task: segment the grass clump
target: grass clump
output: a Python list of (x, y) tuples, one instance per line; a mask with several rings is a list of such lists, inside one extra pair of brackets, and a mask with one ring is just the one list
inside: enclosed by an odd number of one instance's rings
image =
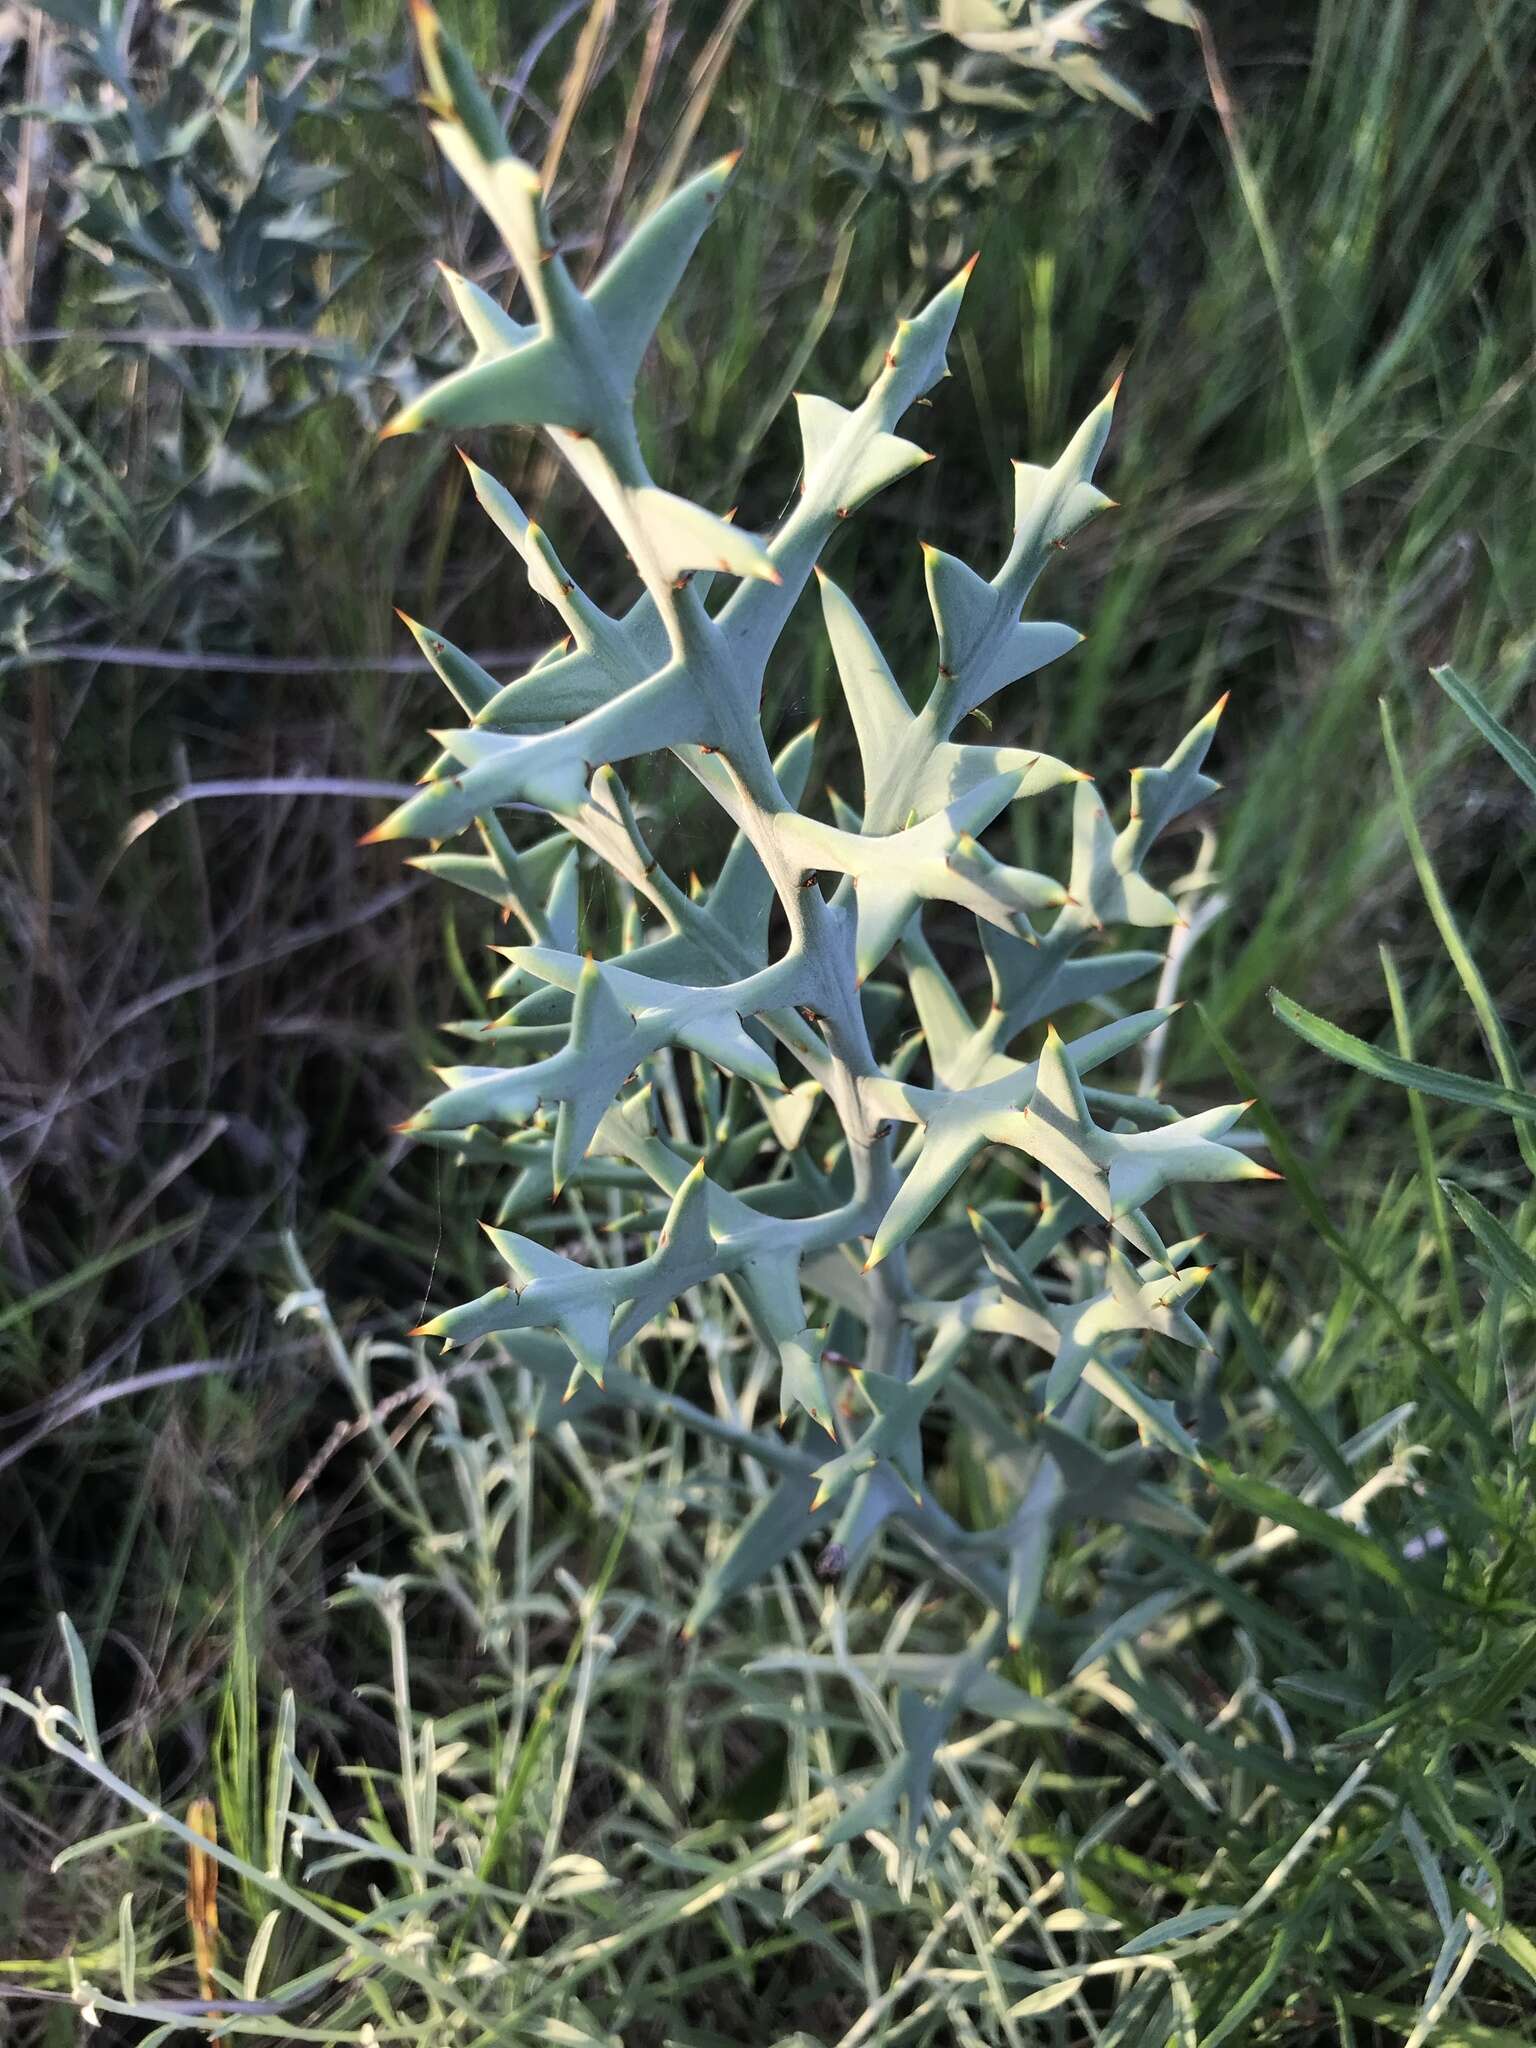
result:
[[(1227, 906), (1180, 968), (1215, 1030), (1185, 1013), (1158, 1069), (1182, 1101), (1254, 1094), (1289, 1185), (1249, 1216), (1223, 1204), (1205, 1319), (1218, 1364), (1183, 1385), (1208, 1472), (1170, 1467), (1169, 1525), (1087, 1520), (1047, 1558), (1036, 1634), (936, 1758), (937, 1849), (916, 1878), (894, 1833), (828, 1849), (822, 1836), (896, 1757), (896, 1700), (952, 1654), (968, 1609), (897, 1557), (829, 1587), (798, 1550), (680, 1647), (696, 1590), (773, 1480), (674, 1414), (594, 1410), (573, 1431), (552, 1395), (531, 1442), (511, 1417), (539, 1392), (403, 1343), (401, 1304), (462, 1299), (485, 1285), (477, 1219), (504, 1190), (497, 1159), (454, 1172), (377, 1132), (410, 1108), (433, 1017), (468, 1010), (478, 944), (507, 938), (471, 895), (450, 912), (350, 852), (355, 800), (244, 793), (188, 801), (100, 879), (130, 815), (188, 781), (401, 778), (425, 702), (381, 630), (386, 598), (440, 622), (501, 681), (532, 622), (511, 621), (457, 461), (405, 442), (366, 462), (346, 411), (320, 408), (289, 430), (307, 490), (263, 517), (307, 573), (280, 577), (226, 639), (304, 675), (25, 659), (3, 709), (7, 775), (28, 828), (7, 853), (12, 1218), (6, 1225), (6, 1610), (8, 1859), (2, 1977), (16, 2040), (72, 2038), (72, 1966), (98, 1993), (104, 2037), (318, 2031), (635, 2040), (1486, 2042), (1522, 2039), (1532, 1990), (1529, 1717), (1528, 1179), (1513, 1130), (1487, 1099), (1394, 1092), (1378, 1055), (1516, 1090), (1528, 1032), (1529, 800), (1423, 674), (1452, 658), (1509, 733), (1525, 731), (1533, 591), (1519, 481), (1530, 428), (1527, 11), (1488, 6), (1233, 12), (1214, 26), (1236, 127), (1222, 128), (1191, 37), (1135, 73), (1152, 125), (1089, 109), (978, 208), (979, 265), (952, 367), (917, 438), (947, 454), (840, 529), (829, 567), (879, 613), (886, 658), (905, 675), (929, 626), (883, 566), (935, 530), (980, 561), (1006, 501), (993, 450), (1065, 443), (1105, 355), (1134, 345), (1109, 484), (1126, 509), (1052, 565), (1054, 602), (1094, 636), (987, 737), (1009, 747), (1134, 760), (1228, 689), (1223, 800), (1193, 871)], [(673, 487), (772, 527), (799, 449), (774, 425), (780, 389), (862, 389), (871, 324), (908, 314), (900, 207), (803, 169), (808, 133), (836, 134), (849, 39), (840, 23), (766, 1), (614, 27), (563, 77), (574, 21), (526, 72), (494, 20), (456, 16), (500, 78), (519, 77), (518, 151), (538, 162), (558, 137), (561, 214), (589, 217), (750, 132), (739, 232), (708, 237), (642, 397), (642, 445), (680, 447)], [(421, 250), (472, 232), (462, 198), (433, 186), (403, 83), (342, 145), (354, 171), (337, 202), (374, 253), (332, 315), (357, 350), (403, 317), (423, 381), (454, 361)], [(97, 1844), (126, 1815), (91, 1766), (40, 1756), (28, 1712), (71, 1693), (56, 1608), (77, 1615), (107, 1770), (178, 1820), (211, 1795), (225, 1847), (215, 1985), (224, 2002), (304, 1986), (301, 2010), (134, 2020), (117, 2006), (201, 1998), (181, 1835), (162, 1827)], [(723, 1296), (653, 1341), (659, 1382), (773, 1405), (752, 1332)], [(944, 1513), (981, 1527), (1013, 1483), (980, 1413), (954, 1419), (929, 1468)], [(777, 709), (786, 736), (839, 700), (815, 613), (791, 624)], [(1273, 982), (1366, 1049), (1371, 1065), (1329, 1066), (1264, 1010)], [(1426, 919), (1375, 703), (1384, 692), (1437, 906)], [(293, 1754), (324, 1808), (293, 1778), (281, 1894), (269, 1886), (268, 1792)], [(1453, 925), (1514, 1058), (1509, 1080), (1438, 936)], [(507, 481), (582, 549), (580, 508), (513, 458)], [(1002, 859), (1046, 869), (1061, 855), (1043, 802)], [(782, 356), (745, 318), (767, 278), (787, 307)], [(292, 1220), (334, 1306), (334, 1324), (280, 1240)], [(706, 827), (640, 787), (646, 831)], [(826, 722), (827, 779), (847, 797), (862, 784)], [(497, 292), (495, 251), (468, 238), (454, 260)], [(409, 1863), (423, 1825), (454, 1887)], [(32, 705), (61, 676), (52, 740)]]

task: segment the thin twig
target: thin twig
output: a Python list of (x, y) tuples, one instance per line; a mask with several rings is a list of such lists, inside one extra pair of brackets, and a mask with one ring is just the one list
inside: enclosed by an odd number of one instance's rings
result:
[[(194, 650), (188, 651), (115, 643), (63, 641), (0, 656), (0, 674), (45, 663), (70, 664), (108, 664), (158, 670), (294, 677), (353, 673), (412, 674), (428, 672), (432, 664), (422, 655), (307, 657), (277, 657)], [(471, 658), (489, 670), (527, 666), (543, 649), (515, 648), (473, 652)]]
[(189, 348), (241, 351), (253, 349), (345, 356), (350, 345), (339, 337), (296, 333), (273, 329), (216, 329), (185, 327), (104, 328), (43, 326), (17, 329), (5, 337), (4, 347), (45, 346), (67, 341), (83, 341), (107, 346)]
[(84, 1394), (67, 1397), (51, 1405), (45, 1419), (25, 1437), (0, 1451), (0, 1473), (17, 1463), (46, 1438), (70, 1424), (117, 1401), (176, 1384), (240, 1372), (274, 1357), (297, 1355), (304, 1347), (290, 1346), (237, 1359), (208, 1359), (187, 1361), (130, 1375)]

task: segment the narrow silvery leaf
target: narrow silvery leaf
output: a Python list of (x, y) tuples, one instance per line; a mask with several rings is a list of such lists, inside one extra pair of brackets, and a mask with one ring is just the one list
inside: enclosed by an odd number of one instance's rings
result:
[(248, 1951), (242, 1976), (242, 1994), (247, 2001), (254, 2001), (259, 1995), (262, 1974), (271, 1945), (281, 1918), (281, 1909), (274, 1908), (263, 1917), (257, 1928)]
[(86, 1752), (94, 1761), (103, 1762), (104, 1758), (96, 1717), (91, 1671), (84, 1646), (68, 1614), (59, 1613), (58, 1622), (67, 1661), (72, 1708)]
[(135, 2002), (137, 1994), (136, 1983), (137, 1947), (133, 1913), (133, 1895), (131, 1891), (123, 1895), (120, 1902), (118, 1921), (119, 1935), (118, 1946), (121, 1995), (125, 2003)]
[(284, 1689), (270, 1750), (265, 1818), (266, 1870), (269, 1876), (281, 1876), (291, 1816), (294, 1781), (293, 1752), (296, 1730), (296, 1704), (292, 1689)]

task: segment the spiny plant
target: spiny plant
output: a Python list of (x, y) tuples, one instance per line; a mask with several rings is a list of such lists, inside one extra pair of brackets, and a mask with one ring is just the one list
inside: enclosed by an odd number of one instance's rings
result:
[[(453, 1028), (511, 1061), (442, 1068), (443, 1090), (403, 1127), (451, 1153), (515, 1170), (488, 1238), (508, 1278), (417, 1332), (458, 1347), (489, 1341), (531, 1373), (533, 1428), (607, 1408), (684, 1417), (776, 1476), (698, 1589), (690, 1630), (816, 1537), (823, 1577), (853, 1572), (886, 1528), (981, 1605), (981, 1626), (934, 1694), (902, 1693), (899, 1757), (842, 1824), (852, 1834), (903, 1805), (916, 1828), (934, 1753), (1000, 1644), (1025, 1641), (1053, 1532), (1079, 1517), (1176, 1519), (1151, 1479), (1152, 1452), (1200, 1462), (1195, 1436), (1132, 1369), (1146, 1336), (1200, 1346), (1187, 1306), (1207, 1276), (1189, 1241), (1166, 1245), (1147, 1207), (1169, 1185), (1273, 1177), (1232, 1138), (1240, 1104), (1181, 1119), (1160, 1101), (1090, 1079), (1167, 1023), (1167, 1006), (1123, 1011), (1113, 998), (1159, 968), (1159, 953), (1097, 949), (1107, 927), (1173, 928), (1179, 909), (1143, 872), (1158, 838), (1216, 789), (1202, 770), (1221, 707), (1202, 718), (1162, 765), (1134, 770), (1129, 816), (1117, 830), (1092, 779), (1047, 754), (951, 737), (963, 719), (1076, 644), (1078, 632), (1020, 616), (1051, 555), (1111, 502), (1091, 480), (1112, 423), (1112, 391), (1050, 466), (1016, 462), (1013, 538), (990, 580), (935, 546), (923, 550), (939, 652), (933, 688), (913, 712), (850, 597), (822, 575), (820, 605), (864, 769), (863, 811), (803, 809), (815, 729), (769, 752), (769, 660), (826, 542), (866, 499), (930, 458), (895, 429), (942, 374), (969, 267), (898, 329), (861, 404), (800, 395), (800, 503), (771, 539), (760, 539), (656, 483), (635, 430), (635, 379), (657, 324), (730, 181), (735, 159), (715, 164), (654, 211), (584, 293), (566, 270), (536, 181), (435, 14), (416, 8), (436, 141), (505, 238), (533, 313), (524, 325), (463, 278), (448, 279), (476, 351), (467, 367), (417, 397), (386, 430), (541, 427), (605, 514), (644, 589), (621, 618), (585, 596), (541, 528), (473, 461), (473, 489), (568, 632), (523, 678), (501, 687), (436, 632), (411, 628), (468, 719), (446, 732), (422, 787), (366, 837), (433, 841), (416, 865), (497, 902), (527, 933), (489, 993), (500, 1011)], [(664, 749), (719, 803), (737, 835), (713, 884), (679, 887), (654, 853), (618, 767)], [(706, 1401), (647, 1374), (647, 1338), (674, 1303), (722, 1286), (757, 1341), (747, 1379), (713, 1371)], [(957, 1402), (1025, 1474), (1021, 1495), (997, 1527), (966, 1529), (936, 1499), (926, 1462)], [(1071, 868), (1066, 882), (1007, 863), (979, 837), (1014, 804), (1072, 789)], [(1039, 1197), (992, 1200), (955, 1229), (945, 1200), (981, 1154), (997, 1154)], [(579, 848), (615, 877), (620, 906), (605, 959), (583, 950)], [(936, 949), (958, 912), (957, 957), (978, 932), (990, 990), (978, 1023)], [(519, 851), (502, 814), (550, 813), (561, 829)], [(778, 1372), (777, 1425), (753, 1426), (761, 1372)], [(587, 1197), (609, 1202), (609, 1244), (594, 1236)], [(963, 1382), (960, 1366), (992, 1357), (1003, 1371)], [(566, 1252), (543, 1240), (566, 1223), (581, 1235)], [(1127, 1421), (1140, 1444), (1109, 1441), (1111, 1416)], [(480, 851), (441, 850), (473, 827)]]
[[(32, 113), (52, 123), (59, 166), (51, 205), (67, 256), (56, 268), (59, 314), (75, 336), (42, 375), (16, 366), (33, 488), (20, 504), (6, 638), (23, 642), (100, 617), (117, 629), (151, 615), (168, 636), (198, 641), (243, 620), (262, 603), (255, 581), (276, 550), (260, 523), (283, 486), (269, 468), (274, 432), (338, 389), (367, 407), (366, 366), (340, 337), (320, 334), (323, 319), (363, 259), (329, 208), (343, 170), (315, 159), (309, 145), (317, 125), (363, 106), (370, 95), (360, 66), (343, 86), (338, 56), (316, 34), (310, 0), (206, 0), (202, 6), (147, 12), (115, 0), (49, 0), (37, 32), (55, 35), (64, 90)], [(107, 330), (124, 374), (103, 375), (99, 330)]]
[(921, 265), (951, 256), (972, 189), (993, 184), (1000, 166), (1042, 138), (1045, 121), (1068, 96), (1111, 103), (1145, 121), (1152, 115), (1142, 99), (1101, 55), (1138, 14), (1193, 28), (1199, 18), (1187, 0), (1073, 0), (1048, 7), (1036, 0), (942, 0), (934, 10), (910, 0), (881, 0), (853, 58), (854, 84), (843, 101), (862, 126), (856, 146), (839, 153), (844, 167), (863, 182), (885, 182), (895, 188), (907, 213), (912, 258)]

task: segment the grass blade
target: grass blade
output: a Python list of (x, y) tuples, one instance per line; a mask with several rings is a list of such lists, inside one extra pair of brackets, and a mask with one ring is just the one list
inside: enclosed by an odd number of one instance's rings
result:
[[(1505, 1086), (1522, 1095), (1520, 1067), (1513, 1048), (1478, 967), (1467, 946), (1446, 899), (1419, 829), (1389, 707), (1384, 699), (1380, 705), (1381, 724), (1401, 823), (1420, 885), (1440, 936), (1472, 1003), (1491, 1056)], [(1536, 1139), (1519, 1122), (1515, 1133), (1528, 1168), (1536, 1174)], [(1522, 1119), (1526, 1112), (1511, 1111)]]
[[(1443, 1295), (1460, 1350), (1465, 1348), (1467, 1333), (1462, 1310), (1456, 1260), (1450, 1233), (1446, 1202), (1436, 1169), (1432, 1137), (1421, 1089), (1408, 1091), (1408, 1103), (1424, 1191), (1441, 1271)], [(1415, 1051), (1404, 993), (1394, 959), (1386, 946), (1378, 948), (1390, 1003), (1400, 1057), (1411, 1061)]]
[(1407, 1596), (1418, 1595), (1442, 1606), (1448, 1604), (1448, 1596), (1408, 1566), (1402, 1557), (1353, 1524), (1299, 1499), (1280, 1488), (1238, 1472), (1216, 1460), (1208, 1467), (1213, 1484), (1235, 1504), (1295, 1531), (1297, 1535), (1340, 1558), (1344, 1562), (1374, 1575)]
[(1451, 1180), (1443, 1179), (1439, 1184), (1500, 1277), (1536, 1305), (1536, 1260), (1522, 1248), (1505, 1227), (1475, 1196)]
[(84, 1262), (73, 1270), (0, 1311), (0, 1332), (7, 1330), (42, 1308), (49, 1306), (145, 1251), (156, 1247), (183, 1235), (202, 1221), (201, 1214), (191, 1214), (146, 1232)]
[(1369, 1044), (1335, 1024), (1312, 1013), (1275, 988), (1268, 993), (1272, 1009), (1281, 1021), (1320, 1051), (1379, 1080), (1470, 1107), (1501, 1113), (1515, 1119), (1536, 1121), (1536, 1094), (1514, 1087), (1487, 1082), (1402, 1057)]
[(1536, 754), (1504, 726), (1452, 667), (1443, 666), (1430, 670), (1433, 679), (1487, 741), (1501, 756), (1531, 792), (1536, 796)]

